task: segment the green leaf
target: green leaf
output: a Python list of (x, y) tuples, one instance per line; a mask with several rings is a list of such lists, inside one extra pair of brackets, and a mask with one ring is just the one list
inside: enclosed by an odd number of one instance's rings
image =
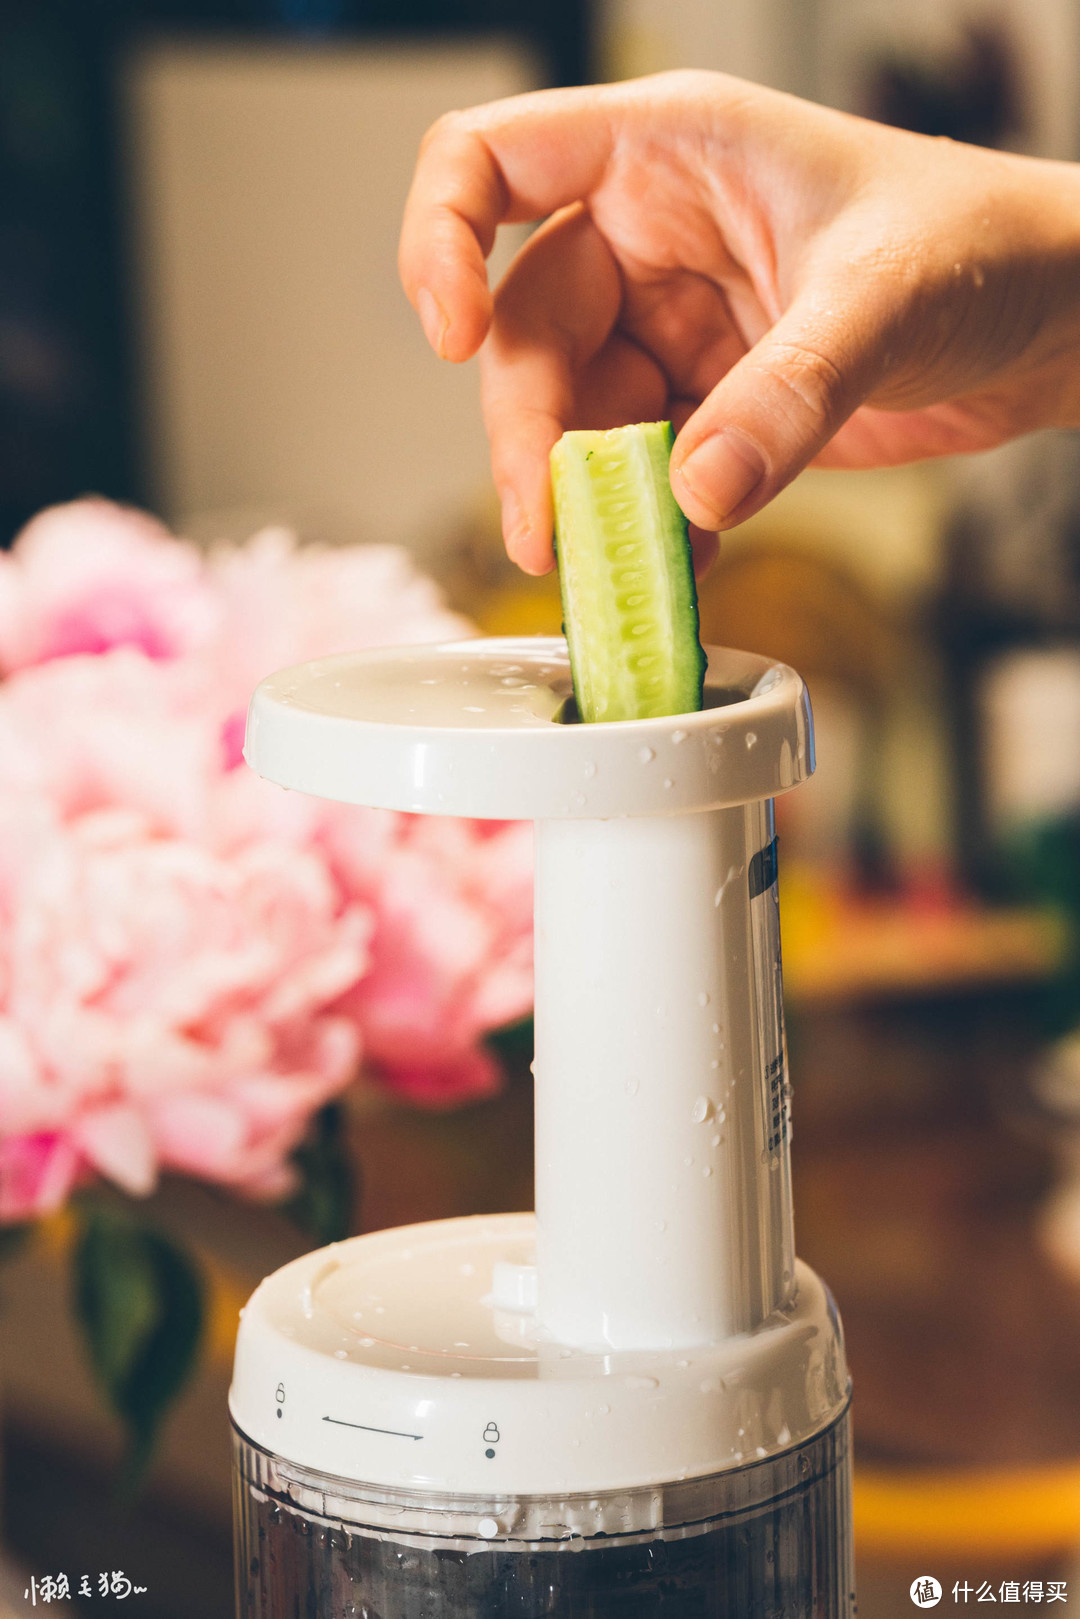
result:
[(82, 1230), (73, 1254), (75, 1306), (93, 1369), (110, 1402), (126, 1426), (129, 1443), (124, 1485), (128, 1491), (136, 1487), (148, 1462), (161, 1421), (195, 1365), (203, 1323), (202, 1285), (190, 1259), (162, 1234), (115, 1210), (83, 1205)]
[(522, 1066), (532, 1059), (534, 1047), (534, 1019), (530, 1016), (491, 1032), (486, 1036), (486, 1043), (500, 1060), (509, 1065)]
[(298, 1190), (280, 1206), (286, 1215), (321, 1244), (342, 1240), (352, 1232), (360, 1181), (359, 1172), (348, 1155), (344, 1111), (340, 1105), (331, 1104), (317, 1113), (308, 1136), (291, 1156), (299, 1176)]

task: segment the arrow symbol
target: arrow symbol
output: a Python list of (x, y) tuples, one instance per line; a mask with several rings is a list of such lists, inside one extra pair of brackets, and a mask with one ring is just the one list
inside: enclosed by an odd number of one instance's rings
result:
[(350, 1422), (330, 1416), (324, 1414), (323, 1421), (365, 1431), (376, 1432), (398, 1437), (402, 1437), (417, 1441), (421, 1440), (423, 1436), (418, 1434), (401, 1432), (396, 1430), (389, 1430), (374, 1426)]

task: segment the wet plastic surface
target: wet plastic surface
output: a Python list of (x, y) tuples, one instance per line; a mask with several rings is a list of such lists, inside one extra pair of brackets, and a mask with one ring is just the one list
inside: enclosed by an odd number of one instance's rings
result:
[[(802, 1446), (737, 1471), (646, 1492), (659, 1505), (659, 1525), (647, 1533), (598, 1535), (557, 1540), (513, 1540), (499, 1526), (514, 1517), (512, 1502), (448, 1497), (456, 1530), (471, 1512), (478, 1531), (472, 1535), (393, 1532), (364, 1523), (364, 1487), (325, 1478), (320, 1511), (313, 1511), (315, 1476), (280, 1462), (236, 1436), (237, 1619), (711, 1619), (737, 1614), (742, 1619), (848, 1619), (855, 1612), (850, 1539), (849, 1416), (845, 1416)], [(428, 1509), (398, 1507), (403, 1528), (439, 1513), (440, 1499), (432, 1495)], [(388, 1505), (383, 1492), (372, 1515), (384, 1520)], [(680, 1509), (694, 1504), (693, 1521), (675, 1521)], [(551, 1501), (551, 1513), (568, 1517), (567, 1503)]]

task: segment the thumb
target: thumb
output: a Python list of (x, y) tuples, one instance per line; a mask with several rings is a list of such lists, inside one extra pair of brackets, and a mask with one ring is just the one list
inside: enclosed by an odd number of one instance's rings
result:
[(816, 322), (793, 308), (725, 375), (679, 432), (671, 459), (671, 485), (677, 500), (692, 523), (713, 531), (734, 526), (764, 506), (808, 464), (876, 386), (878, 342), (838, 326), (831, 314)]

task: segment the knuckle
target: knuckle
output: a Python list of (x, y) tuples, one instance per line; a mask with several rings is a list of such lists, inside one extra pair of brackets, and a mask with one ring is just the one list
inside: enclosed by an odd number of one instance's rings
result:
[(786, 342), (775, 345), (770, 371), (777, 386), (786, 398), (790, 409), (803, 417), (809, 416), (825, 428), (837, 414), (846, 386), (845, 378), (837, 365), (830, 357), (807, 344)]
[(425, 154), (436, 144), (456, 135), (462, 128), (466, 116), (461, 110), (451, 110), (444, 113), (431, 124), (422, 138), (420, 146), (421, 155)]

